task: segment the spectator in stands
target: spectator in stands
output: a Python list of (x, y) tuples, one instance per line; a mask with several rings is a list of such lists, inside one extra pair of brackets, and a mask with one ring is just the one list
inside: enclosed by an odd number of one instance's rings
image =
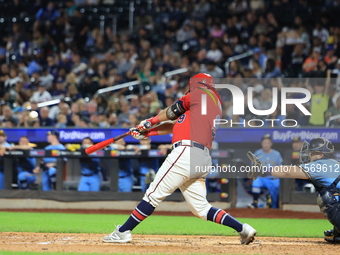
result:
[[(57, 158), (55, 157), (43, 157), (40, 165), (36, 167), (33, 171), (36, 175), (37, 174), (42, 170), (42, 190), (45, 191), (49, 191), (55, 189), (56, 189), (56, 178), (57, 172), (56, 168)], [(65, 150), (65, 147), (59, 141), (59, 132), (55, 131), (56, 130), (52, 130), (47, 132), (47, 140), (49, 144), (49, 145), (45, 147), (45, 150)]]
[(266, 64), (268, 57), (263, 53), (261, 48), (259, 47), (255, 47), (253, 50), (253, 56), (251, 60), (249, 62), (249, 67), (252, 68), (252, 61), (253, 59), (258, 60), (258, 61), (260, 65), (262, 70), (264, 71), (266, 68), (267, 67)]
[(72, 102), (76, 102), (77, 100), (82, 98), (82, 96), (78, 90), (77, 86), (74, 84), (70, 84), (68, 87), (66, 96), (70, 98)]
[(47, 91), (46, 84), (40, 81), (39, 84), (38, 91), (34, 92), (30, 100), (33, 100), (39, 102), (39, 103), (48, 101), (52, 100), (52, 98), (51, 94)]
[(95, 94), (100, 87), (98, 82), (96, 78), (91, 76), (92, 75), (86, 75), (83, 81), (79, 85), (79, 93), (85, 97), (90, 97)]
[(151, 70), (152, 66), (152, 61), (149, 57), (145, 62), (145, 63), (142, 67), (141, 72), (139, 72), (138, 77), (138, 79), (141, 83), (143, 87), (145, 94), (145, 91), (147, 91), (151, 90), (152, 85), (155, 84), (156, 80), (156, 78), (155, 73)]
[(58, 77), (55, 84), (55, 89), (52, 90), (51, 96), (54, 98), (63, 98), (67, 95), (67, 91), (65, 87), (66, 86), (65, 81), (62, 77)]
[(325, 114), (328, 108), (329, 100), (330, 96), (329, 95), (330, 82), (331, 70), (327, 70), (327, 78), (325, 82), (323, 79), (311, 79), (310, 82), (313, 82), (313, 84), (310, 84), (308, 79), (306, 81), (306, 88), (311, 92), (312, 96), (311, 101), (311, 105), (310, 109), (311, 115), (309, 120), (309, 124), (312, 125), (317, 126), (321, 126), (325, 125)]
[(136, 115), (134, 114), (129, 114), (128, 123), (129, 123), (129, 127), (133, 127), (137, 125), (138, 123), (138, 119)]
[(11, 104), (15, 103), (17, 106), (21, 105), (25, 102), (28, 101), (28, 97), (29, 98), (24, 88), (23, 80), (22, 79), (18, 77), (15, 81), (15, 84), (4, 94), (3, 99), (7, 102)]
[(55, 126), (57, 128), (66, 128), (67, 120), (67, 116), (62, 113), (59, 113), (57, 116), (57, 122)]
[(49, 114), (49, 118), (53, 120), (56, 120), (58, 114), (60, 113), (64, 114), (67, 118), (67, 122), (69, 120), (70, 114), (71, 113), (69, 105), (68, 105), (64, 99), (62, 99), (59, 104), (50, 108)]
[(97, 103), (93, 100), (88, 103), (87, 104), (87, 111), (89, 116), (94, 115), (92, 114), (97, 114), (98, 112), (98, 107)]
[(137, 114), (139, 112), (140, 108), (140, 103), (139, 99), (137, 95), (136, 95), (132, 97), (130, 103), (130, 108), (129, 113), (132, 114)]
[(84, 116), (89, 117), (88, 107), (87, 104), (83, 98), (81, 98), (76, 101), (79, 107), (79, 112), (80, 116)]
[(106, 97), (102, 94), (100, 95), (98, 95), (95, 100), (96, 100), (97, 107), (97, 111), (100, 113), (106, 113), (108, 105), (108, 103)]
[(121, 101), (121, 109), (120, 107), (121, 112), (118, 115), (118, 123), (119, 125), (123, 124), (124, 121), (128, 120), (129, 116), (129, 111), (130, 107), (128, 102), (127, 101), (123, 101), (122, 103)]
[(54, 3), (54, 2), (50, 1), (52, 2), (48, 2), (47, 6), (43, 8), (42, 8), (37, 12), (36, 16), (37, 20), (41, 21), (42, 22), (53, 21), (57, 19), (60, 15), (59, 11), (55, 8)]
[(310, 57), (309, 57), (304, 61), (303, 66), (303, 71), (307, 73), (312, 71), (316, 71), (317, 69), (317, 65), (320, 58), (320, 52), (321, 52), (320, 48), (314, 47), (313, 51)]
[(90, 122), (90, 118), (87, 116), (81, 116), (78, 122), (78, 126), (81, 128), (85, 128), (90, 127), (91, 123)]
[[(340, 114), (340, 95), (336, 100), (336, 106), (334, 106), (330, 107), (326, 113), (326, 118), (328, 121), (330, 117), (335, 116)], [(335, 126), (339, 126), (340, 124), (340, 118), (337, 118), (337, 119), (333, 121), (330, 125)]]
[(117, 113), (108, 113), (107, 120), (107, 121), (109, 125), (109, 126), (113, 127), (118, 125), (118, 118), (116, 114)]
[(150, 114), (155, 115), (157, 115), (164, 107), (163, 108), (163, 104), (158, 98), (158, 94), (152, 91), (151, 91), (148, 93), (150, 96)]
[(17, 125), (18, 121), (13, 115), (13, 111), (12, 110), (9, 106), (5, 105), (3, 106), (2, 107), (2, 111), (3, 115), (0, 117), (2, 117), (2, 121), (3, 125), (8, 121), (15, 123), (16, 123), (15, 126)]
[(132, 55), (130, 50), (126, 50), (123, 57), (118, 65), (117, 72), (118, 75), (125, 77), (126, 73), (131, 69), (134, 63), (134, 60), (132, 59)]
[(50, 127), (54, 126), (54, 122), (53, 120), (49, 118), (49, 108), (47, 107), (42, 107), (41, 109), (40, 107), (39, 116), (39, 122), (41, 127)]
[(17, 123), (17, 122), (12, 119), (11, 120), (7, 120), (5, 123), (4, 127), (7, 128), (12, 128), (16, 127)]
[(326, 44), (328, 40), (329, 37), (329, 33), (327, 29), (323, 27), (322, 23), (319, 20), (316, 24), (315, 29), (313, 31), (313, 35), (314, 37), (318, 37), (324, 45), (325, 44)]
[(211, 60), (217, 63), (220, 63), (222, 60), (223, 55), (221, 50), (218, 47), (216, 42), (214, 40), (210, 45), (210, 49), (208, 50), (207, 55), (206, 54), (207, 59)]
[(46, 88), (48, 89), (46, 90), (50, 90), (52, 86), (52, 84), (54, 80), (55, 79), (53, 75), (49, 73), (48, 69), (45, 67), (43, 67), (42, 72), (41, 70), (40, 82), (44, 84), (45, 84)]
[(291, 58), (288, 64), (288, 68), (289, 76), (292, 77), (299, 77), (299, 75), (301, 75), (303, 64), (306, 58), (306, 56), (303, 52), (303, 45), (301, 44), (296, 44), (294, 47), (293, 54), (292, 52)]
[(141, 103), (140, 112), (139, 111), (138, 121), (140, 121), (146, 119), (147, 119), (153, 116), (153, 115), (150, 114), (150, 107), (146, 102), (142, 102), (144, 103)]
[(185, 24), (184, 26), (177, 31), (176, 38), (177, 42), (181, 44), (185, 42), (194, 37), (195, 30), (194, 32), (194, 30), (190, 24)]
[(331, 44), (327, 46), (326, 50), (327, 50), (326, 54), (323, 58), (327, 65), (332, 66), (336, 65), (337, 59), (338, 61), (338, 56), (335, 55), (335, 49), (334, 45)]
[(281, 73), (280, 69), (277, 67), (274, 59), (269, 58), (266, 63), (266, 68), (263, 75), (263, 78), (274, 78), (281, 77), (282, 74)]
[(222, 69), (215, 64), (217, 63), (211, 60), (209, 61), (205, 63), (207, 64), (202, 65), (200, 72), (206, 73), (209, 74), (216, 79), (217, 78), (222, 78), (224, 75), (224, 73)]
[(257, 78), (262, 78), (263, 74), (259, 61), (254, 59), (252, 62), (252, 75)]

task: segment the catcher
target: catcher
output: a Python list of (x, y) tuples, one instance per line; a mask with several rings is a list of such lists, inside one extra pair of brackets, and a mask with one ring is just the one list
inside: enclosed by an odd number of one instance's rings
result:
[(325, 240), (329, 242), (336, 243), (340, 243), (340, 201), (339, 197), (340, 191), (340, 174), (340, 165), (338, 160), (334, 154), (334, 146), (329, 140), (320, 137), (312, 140), (310, 142), (304, 141), (301, 149), (299, 158), (300, 164), (296, 166), (281, 165), (270, 168), (266, 168), (254, 154), (250, 152), (246, 153), (248, 157), (254, 164), (248, 173), (248, 177), (254, 179), (258, 177), (270, 176), (282, 178), (287, 178), (310, 179), (318, 193), (317, 202), (321, 211), (334, 227), (333, 230), (324, 231)]

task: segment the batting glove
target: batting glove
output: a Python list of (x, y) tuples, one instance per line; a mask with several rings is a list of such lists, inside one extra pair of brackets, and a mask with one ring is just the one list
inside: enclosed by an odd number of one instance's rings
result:
[(150, 119), (148, 119), (141, 121), (137, 126), (136, 124), (136, 128), (138, 131), (142, 131), (141, 132), (146, 130), (152, 127), (152, 125), (150, 121)]
[(149, 129), (154, 126), (158, 123), (160, 122), (159, 118), (160, 117), (156, 116), (155, 117), (141, 121), (140, 124), (136, 125), (136, 128), (140, 131), (144, 131), (148, 129)]
[(135, 138), (135, 139), (140, 140), (144, 138), (145, 138), (145, 134), (137, 129), (138, 128), (131, 128), (130, 131), (130, 135)]

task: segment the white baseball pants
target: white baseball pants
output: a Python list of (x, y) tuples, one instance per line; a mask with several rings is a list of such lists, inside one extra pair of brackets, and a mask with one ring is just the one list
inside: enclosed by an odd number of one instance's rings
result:
[(212, 163), (210, 154), (207, 148), (203, 150), (199, 148), (182, 145), (175, 148), (172, 151), (165, 160), (156, 175), (154, 180), (150, 185), (142, 199), (156, 207), (168, 196), (170, 195), (178, 188), (180, 189), (190, 209), (194, 215), (203, 219), (206, 220), (207, 214), (212, 206), (209, 203), (206, 198), (206, 193), (205, 178), (208, 174), (208, 172), (201, 171), (197, 171), (197, 166), (204, 168), (204, 167), (208, 168)]

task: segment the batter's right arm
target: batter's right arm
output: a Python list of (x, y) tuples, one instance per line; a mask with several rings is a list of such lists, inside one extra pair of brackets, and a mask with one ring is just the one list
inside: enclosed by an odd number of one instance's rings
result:
[(164, 135), (171, 134), (173, 129), (174, 123), (167, 123), (158, 127), (148, 130), (146, 134), (146, 137), (157, 135)]

